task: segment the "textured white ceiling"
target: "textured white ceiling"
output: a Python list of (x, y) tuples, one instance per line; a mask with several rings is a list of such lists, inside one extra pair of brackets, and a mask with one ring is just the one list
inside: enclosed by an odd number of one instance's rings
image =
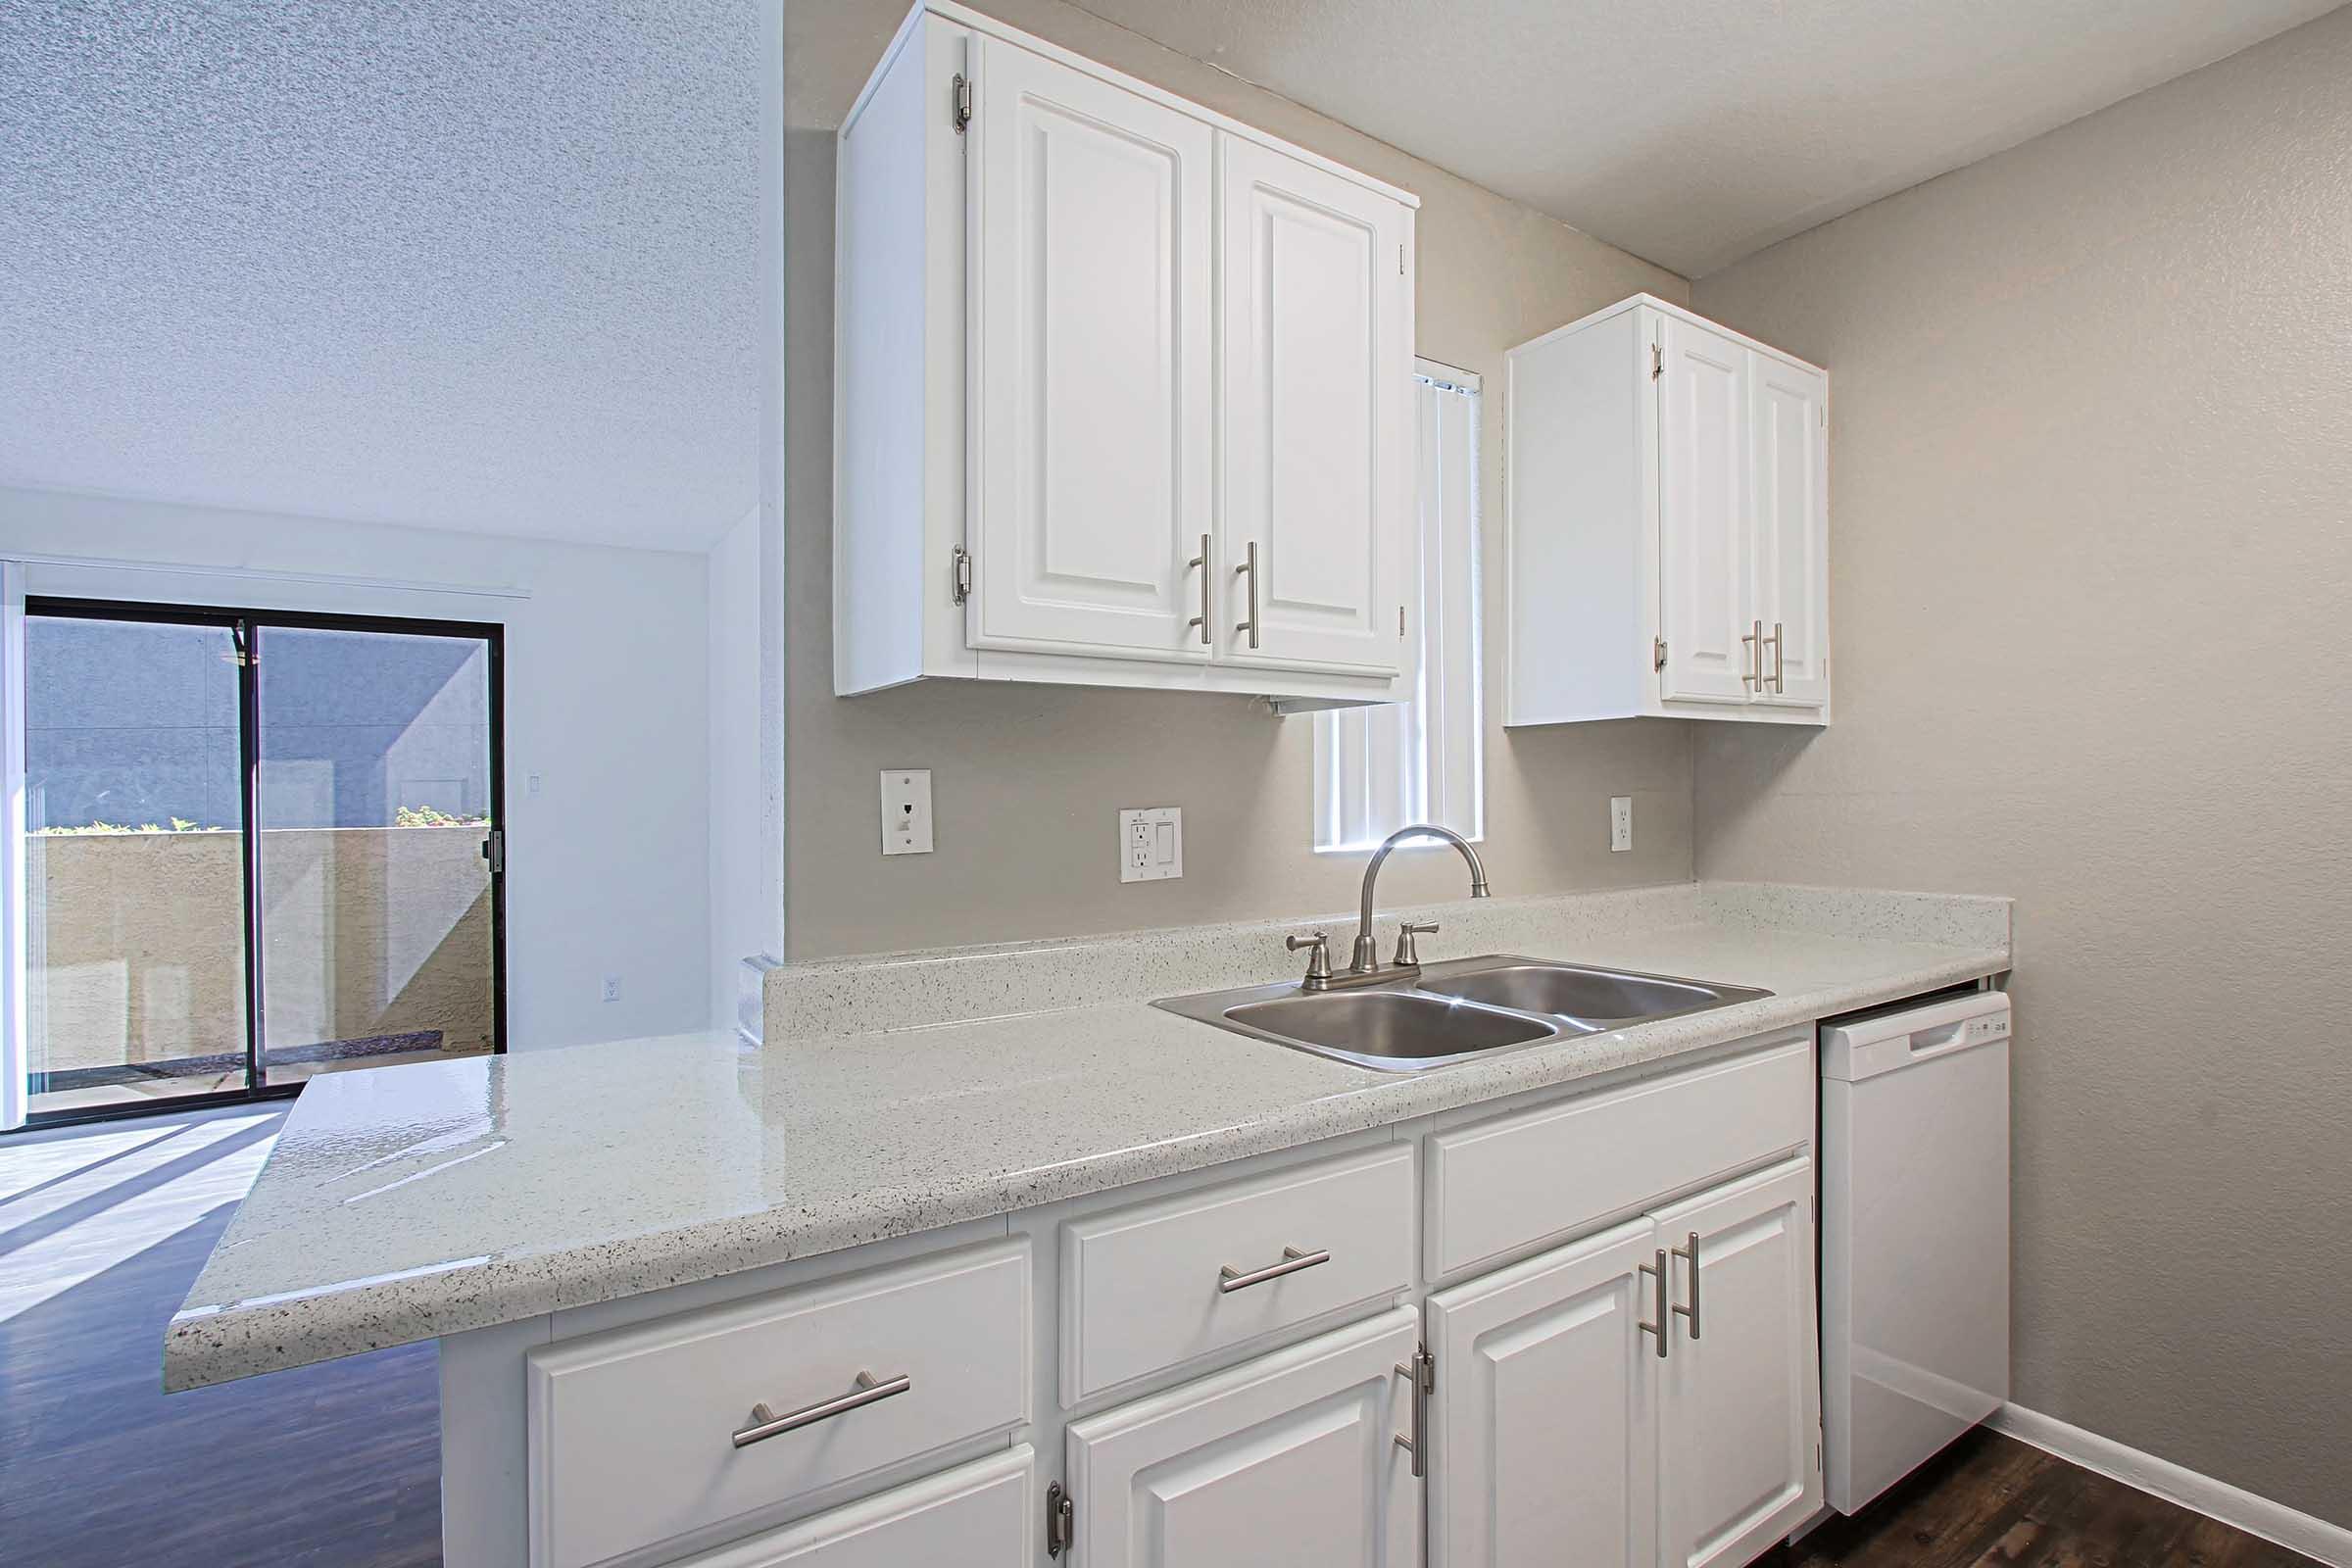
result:
[(759, 27), (753, 0), (0, 0), (0, 480), (336, 517), (674, 548), (703, 549), (757, 499)]
[(1788, 235), (2026, 139), (2331, 10), (2340, 0), (1078, 0), (1088, 10), (1264, 86), (1685, 275), (1699, 276)]

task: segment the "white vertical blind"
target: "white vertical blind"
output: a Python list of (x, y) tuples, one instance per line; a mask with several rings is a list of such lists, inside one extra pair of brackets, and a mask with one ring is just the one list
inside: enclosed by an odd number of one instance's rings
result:
[(1417, 600), (1408, 601), (1408, 626), (1419, 627), (1419, 675), (1409, 702), (1324, 712), (1315, 717), (1315, 849), (1334, 852), (1371, 848), (1402, 824), (1433, 821), (1474, 840), (1483, 836), (1483, 727), (1478, 577), (1478, 451), (1482, 398), (1477, 377), (1423, 361), (1415, 381), (1419, 469)]
[(0, 1129), (22, 1126), (27, 1110), (26, 1033), (25, 762), (24, 568), (19, 562), (0, 562)]

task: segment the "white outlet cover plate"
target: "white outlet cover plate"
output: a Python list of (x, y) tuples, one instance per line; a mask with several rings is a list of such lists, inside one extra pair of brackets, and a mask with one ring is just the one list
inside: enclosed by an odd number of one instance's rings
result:
[(926, 769), (886, 769), (880, 773), (880, 846), (883, 856), (932, 853), (934, 846), (931, 782), (931, 772)]
[(1181, 808), (1172, 807), (1152, 808), (1123, 808), (1118, 812), (1120, 879), (1123, 883), (1180, 878), (1182, 874), (1182, 835)]
[(1633, 802), (1631, 797), (1614, 797), (1610, 799), (1611, 852), (1627, 852), (1631, 850), (1633, 837)]

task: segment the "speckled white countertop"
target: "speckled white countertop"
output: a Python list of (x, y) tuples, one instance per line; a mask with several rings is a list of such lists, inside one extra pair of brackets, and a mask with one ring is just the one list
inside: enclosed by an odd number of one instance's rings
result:
[[(1423, 944), (1428, 960), (1502, 951), (1766, 988), (1769, 999), (1410, 1075), (1367, 1071), (1152, 1009), (1143, 998), (1283, 978), (1273, 924), (785, 967), (771, 977), (766, 1047), (710, 1032), (325, 1075), (305, 1088), (265, 1168), (165, 1336), (165, 1387), (183, 1389), (534, 1316), (1054, 1200), (1675, 1056), (1767, 1030), (2001, 971), (2011, 964), (2007, 901), (1712, 885), (1392, 911), (1446, 916), (1450, 937)], [(903, 1027), (843, 1033), (848, 1018), (879, 1016)], [(1054, 1006), (1069, 986), (1105, 1001)]]

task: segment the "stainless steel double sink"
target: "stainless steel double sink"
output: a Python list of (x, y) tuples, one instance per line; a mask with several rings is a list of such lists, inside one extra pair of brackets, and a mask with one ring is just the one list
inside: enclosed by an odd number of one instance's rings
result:
[(1376, 1070), (1410, 1071), (1442, 1066), (1501, 1051), (1614, 1030), (1765, 997), (1766, 990), (1492, 954), (1401, 971), (1393, 982), (1336, 991), (1308, 992), (1295, 982), (1159, 1000), (1155, 1006), (1229, 1030)]

